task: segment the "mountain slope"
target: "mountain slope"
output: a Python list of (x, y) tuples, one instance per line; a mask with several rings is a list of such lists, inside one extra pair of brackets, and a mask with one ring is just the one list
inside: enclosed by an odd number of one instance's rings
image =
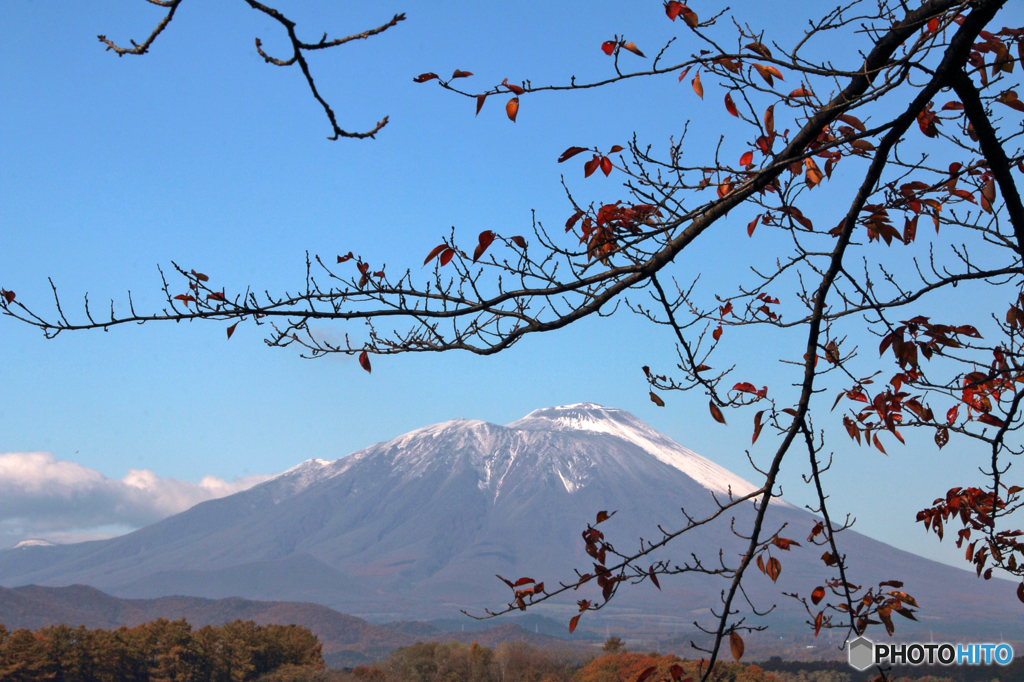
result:
[[(123, 597), (148, 598), (179, 594), (216, 598), (234, 596), (267, 600), (311, 601), (380, 621), (451, 616), (464, 608), (478, 613), (507, 599), (507, 589), (492, 576), (530, 576), (552, 585), (592, 566), (579, 535), (598, 510), (619, 510), (602, 528), (620, 550), (633, 550), (639, 538), (658, 539), (658, 526), (677, 529), (683, 521), (679, 507), (697, 519), (715, 511), (717, 499), (753, 491), (755, 486), (676, 443), (623, 410), (582, 404), (539, 410), (505, 427), (474, 420), (455, 420), (417, 430), (334, 461), (310, 460), (250, 490), (206, 503), (125, 536), (109, 540), (58, 547), (24, 547), (0, 553), (0, 585), (86, 583)], [(1017, 618), (1017, 611), (1002, 598), (1013, 590), (983, 585), (971, 574), (922, 559), (851, 532), (841, 538), (858, 582), (868, 584), (901, 576), (923, 607), (923, 628), (960, 627), (965, 616), (983, 623)], [(621, 619), (658, 615), (682, 628), (715, 606), (725, 583), (719, 578), (693, 574), (663, 581), (664, 593), (646, 583), (623, 593), (604, 614)], [(806, 618), (796, 601), (779, 597), (780, 591), (807, 593), (831, 575), (812, 546), (782, 555), (784, 570), (777, 586), (760, 573), (749, 576), (749, 593), (761, 609), (778, 602), (773, 619), (794, 626)], [(678, 540), (663, 556), (682, 562), (696, 555), (707, 566), (717, 566), (719, 547), (730, 564), (744, 549), (745, 541), (729, 530), (732, 517), (740, 530), (753, 515), (753, 504), (747, 503)], [(788, 523), (785, 535), (802, 542), (815, 520), (802, 510), (774, 501), (768, 515), (773, 529)], [(544, 611), (564, 621), (575, 611), (575, 599), (593, 598), (587, 587)]]

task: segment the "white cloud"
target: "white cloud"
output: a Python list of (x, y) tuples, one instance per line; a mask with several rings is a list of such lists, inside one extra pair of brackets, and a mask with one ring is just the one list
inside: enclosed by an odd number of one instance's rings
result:
[(201, 502), (239, 492), (268, 479), (267, 475), (250, 475), (230, 482), (208, 475), (198, 483), (156, 476), (151, 470), (133, 469), (122, 479), (110, 479), (99, 472), (74, 462), (59, 460), (49, 453), (0, 453), (0, 547), (7, 547), (29, 538), (40, 538), (62, 543), (107, 537), (132, 530), (185, 510)]

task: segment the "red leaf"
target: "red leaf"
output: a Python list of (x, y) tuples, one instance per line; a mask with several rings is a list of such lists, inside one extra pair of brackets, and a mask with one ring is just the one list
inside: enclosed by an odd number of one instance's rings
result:
[(1022, 602), (1024, 602), (1024, 581), (1018, 587), (1016, 592), (1018, 599)]
[(609, 149), (609, 154), (611, 154), (619, 152), (624, 150), (623, 146), (618, 145), (614, 145)]
[(878, 438), (877, 434), (872, 435), (872, 440), (875, 447), (884, 454), (888, 455), (887, 454), (884, 448)]
[(436, 73), (428, 72), (413, 78), (414, 82), (421, 83), (426, 82), (433, 79), (438, 79), (439, 77)]
[(592, 159), (585, 164), (584, 169), (585, 173), (585, 177), (589, 177), (598, 168), (601, 163), (601, 157), (595, 154)]
[(527, 243), (525, 239), (521, 236), (512, 236), (511, 241), (521, 248), (525, 249), (527, 247)]
[(557, 163), (561, 163), (571, 158), (580, 153), (587, 151), (587, 149), (585, 148), (573, 146), (565, 150), (558, 159)]
[(725, 97), (725, 105), (728, 112), (732, 115), (737, 117), (739, 116), (738, 111), (730, 93), (727, 93)]
[(478, 115), (488, 95), (486, 94), (481, 94), (476, 97), (477, 102), (476, 109), (476, 115)]
[(602, 51), (607, 55), (611, 55), (615, 52), (616, 45), (615, 41), (605, 41), (601, 47)]
[(653, 565), (649, 569), (649, 576), (653, 584), (660, 590), (661, 590), (660, 584), (656, 575), (653, 570)]
[(232, 336), (235, 330), (238, 325), (238, 321), (236, 323), (228, 327), (226, 331), (227, 331), (227, 337), (229, 340)]
[(173, 296), (175, 300), (181, 300), (187, 305), (192, 302), (196, 302), (196, 298), (190, 295), (184, 294), (180, 295)]
[(666, 14), (673, 22), (684, 8), (684, 5), (676, 0), (670, 0), (665, 2), (664, 6)]
[(362, 368), (369, 373), (371, 372), (371, 366), (370, 361), (368, 357), (367, 351), (363, 350), (358, 357), (359, 364)]
[(739, 634), (733, 631), (729, 635), (731, 652), (735, 660), (740, 660), (744, 653), (744, 643)]
[(452, 259), (456, 252), (451, 248), (447, 246), (441, 253), (439, 260), (441, 266), (447, 265)]
[(205, 282), (209, 280), (208, 276), (202, 273), (199, 273), (194, 270), (191, 270), (191, 274), (199, 281)]
[(0, 292), (8, 304), (13, 303), (16, 296), (15, 292), (6, 290), (0, 290)]
[(717, 341), (721, 338), (722, 334), (722, 328), (720, 324), (719, 326), (717, 326), (712, 335), (714, 340)]
[(480, 257), (493, 242), (496, 234), (492, 231), (488, 230), (480, 233), (478, 237), (478, 245), (474, 252), (473, 262), (477, 262)]
[(611, 160), (606, 156), (601, 159), (600, 163), (600, 167), (602, 171), (607, 177), (610, 173), (613, 166)]
[(579, 621), (581, 615), (575, 615), (571, 620), (569, 626), (569, 631), (571, 635), (576, 628)]
[(753, 162), (753, 151), (748, 151), (742, 155), (739, 162), (740, 166), (750, 166)]
[(752, 238), (754, 231), (757, 224), (761, 218), (761, 215), (758, 215), (748, 224), (747, 229), (748, 236)]
[(453, 80), (459, 78), (463, 78), (468, 77), (474, 75), (470, 72), (466, 72), (456, 69), (453, 74), (451, 78)]
[(526, 577), (524, 577), (519, 579), (513, 583), (513, 587), (518, 587), (526, 584), (535, 583), (533, 579)]
[(993, 426), (998, 427), (1002, 427), (1004, 424), (1003, 420), (997, 418), (990, 414), (982, 414), (978, 417), (978, 421)]
[(597, 513), (596, 518), (595, 525), (599, 524), (607, 520), (616, 514), (617, 510), (610, 513), (610, 514), (606, 511), (601, 511)]
[(817, 586), (813, 591), (811, 597), (812, 603), (815, 605), (819, 604), (825, 596), (825, 590), (823, 586)]
[(712, 416), (714, 420), (722, 424), (727, 424), (723, 414), (720, 409), (713, 401), (709, 401), (709, 409)]
[(515, 98), (510, 99), (506, 105), (506, 113), (509, 119), (513, 122), (515, 122), (519, 109), (519, 101), (518, 97), (513, 97)]
[(344, 256), (337, 256), (337, 263), (342, 263), (346, 262), (354, 257), (351, 251)]
[[(447, 244), (440, 244), (433, 249), (424, 260), (424, 266), (426, 264), (448, 248)], [(338, 262), (341, 262), (340, 258)]]
[(206, 296), (207, 300), (211, 299), (219, 301), (226, 301), (225, 295), (221, 292), (214, 292)]
[(790, 98), (803, 98), (811, 96), (811, 92), (802, 87), (800, 87), (792, 91), (789, 95)]

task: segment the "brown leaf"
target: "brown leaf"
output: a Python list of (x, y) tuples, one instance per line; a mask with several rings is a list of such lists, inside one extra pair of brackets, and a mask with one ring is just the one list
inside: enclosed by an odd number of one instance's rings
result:
[(576, 628), (579, 621), (581, 615), (575, 615), (571, 620), (569, 626), (569, 633), (572, 634)]
[(657, 395), (650, 391), (649, 395), (651, 401), (660, 407), (664, 407), (665, 405), (664, 401)]
[(13, 303), (16, 296), (15, 292), (6, 290), (0, 290), (0, 292), (8, 304)]
[(730, 647), (732, 655), (736, 661), (741, 659), (744, 653), (744, 642), (738, 633), (733, 630), (730, 634)]
[(1018, 599), (1022, 602), (1024, 602), (1024, 581), (1018, 587), (1016, 592)]
[(782, 571), (781, 563), (777, 558), (771, 557), (766, 563), (766, 573), (775, 583)]
[(434, 79), (438, 79), (439, 77), (436, 73), (428, 72), (413, 78), (414, 82), (418, 83), (422, 83)]
[(755, 443), (759, 436), (764, 425), (761, 420), (765, 410), (757, 412), (754, 419), (754, 430), (752, 438), (752, 444)]
[(657, 666), (650, 666), (641, 672), (637, 678), (635, 682), (643, 682), (649, 678), (657, 669)]
[(993, 213), (992, 205), (996, 197), (996, 191), (994, 179), (989, 179), (981, 191), (981, 197), (980, 204), (983, 210), (989, 213)]
[(468, 77), (474, 75), (470, 72), (467, 72), (456, 69), (452, 75), (451, 80)]
[(696, 94), (703, 100), (704, 90), (700, 78), (700, 74), (698, 70), (692, 82), (692, 86)]
[(229, 340), (232, 336), (235, 330), (238, 325), (238, 321), (236, 323), (228, 327), (226, 331), (227, 331), (227, 337)]
[(515, 97), (510, 99), (506, 105), (506, 113), (509, 119), (513, 122), (515, 122), (519, 109), (519, 97)]
[(653, 565), (649, 569), (649, 576), (653, 584), (660, 590), (661, 590), (660, 584), (656, 575), (653, 570)]
[(476, 108), (476, 115), (478, 115), (488, 95), (486, 94), (480, 94), (482, 95), (477, 95), (476, 100), (477, 101)]
[(599, 524), (607, 520), (616, 514), (617, 510), (610, 513), (610, 514), (606, 511), (601, 511), (597, 513), (596, 518), (595, 525)]
[(523, 236), (516, 236), (511, 237), (511, 241), (521, 248), (526, 250), (527, 246), (527, 243)]
[(359, 364), (362, 368), (369, 373), (371, 372), (371, 366), (367, 351), (363, 350), (358, 357)]
[(641, 57), (646, 57), (636, 46), (633, 42), (628, 42), (624, 44), (623, 43), (622, 48), (627, 50)]
[(713, 401), (709, 401), (709, 409), (714, 420), (722, 424), (726, 424), (726, 421), (720, 408)]

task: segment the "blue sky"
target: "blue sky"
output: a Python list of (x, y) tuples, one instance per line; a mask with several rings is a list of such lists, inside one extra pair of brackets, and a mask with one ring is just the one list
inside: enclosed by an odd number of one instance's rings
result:
[[(392, 122), (373, 140), (327, 142), (328, 125), (297, 69), (265, 65), (252, 44), (258, 35), (270, 53), (284, 54), (281, 27), (239, 3), (186, 3), (147, 56), (118, 58), (95, 40), (98, 33), (122, 43), (148, 35), (161, 11), (142, 2), (6, 3), (0, 26), (0, 215), (0, 284), (37, 309), (50, 311), (48, 276), (54, 279), (70, 316), (79, 316), (85, 291), (96, 308), (125, 303), (129, 288), (139, 309), (160, 305), (158, 264), (168, 271), (172, 261), (205, 273), (229, 290), (294, 290), (302, 284), (306, 251), (326, 257), (353, 251), (375, 266), (419, 272), (423, 258), (454, 226), (461, 242), (472, 245), (482, 229), (530, 237), (531, 212), (556, 229), (572, 211), (560, 184), (561, 173), (580, 201), (622, 199), (621, 175), (582, 177), (582, 163), (554, 163), (566, 146), (625, 144), (632, 134), (662, 151), (688, 120), (697, 131), (685, 148), (694, 160), (709, 159), (719, 135), (737, 131), (712, 83), (703, 102), (673, 77), (630, 82), (591, 92), (525, 96), (515, 125), (504, 117), (504, 98), (493, 97), (474, 118), (474, 102), (411, 79), (421, 72), (472, 71), (467, 87), (483, 89), (504, 79), (559, 83), (610, 76), (612, 64), (597, 48), (615, 34), (624, 35), (650, 54), (677, 34), (679, 61), (690, 53), (684, 29), (666, 19), (659, 3), (606, 2), (582, 6), (557, 3), (384, 2), (281, 5), (307, 40), (362, 31), (404, 11), (409, 19), (379, 37), (308, 56), (316, 82), (347, 129), (367, 129), (386, 114)], [(627, 409), (668, 435), (752, 481), (757, 478), (746, 459), (753, 410), (727, 414), (732, 429), (711, 422), (705, 395), (670, 395), (664, 409), (650, 403), (640, 367), (671, 368), (672, 340), (627, 312), (524, 341), (496, 357), (430, 354), (376, 359), (369, 376), (350, 357), (309, 361), (288, 350), (268, 349), (250, 322), (226, 342), (223, 323), (133, 326), (45, 339), (35, 329), (0, 318), (0, 453), (42, 452), (116, 481), (144, 469), (159, 478), (194, 484), (183, 500), (202, 499), (196, 488), (207, 475), (225, 481), (281, 471), (311, 457), (331, 459), (427, 424), (463, 416), (506, 424), (539, 407), (588, 401)], [(963, 442), (937, 452), (925, 433), (882, 453), (852, 447), (827, 407), (817, 416), (837, 454), (832, 505), (857, 517), (861, 533), (961, 567), (961, 551), (926, 536), (913, 514), (951, 486), (983, 483), (976, 470), (985, 454)], [(701, 271), (703, 295), (733, 291), (744, 260), (772, 254), (771, 232), (745, 237), (746, 219), (738, 216), (678, 264), (675, 274), (686, 279)], [(777, 333), (758, 339), (738, 333), (729, 357), (749, 368), (743, 379), (784, 388), (788, 380), (777, 360), (801, 337)], [(811, 501), (802, 459), (793, 456), (782, 477), (786, 498), (799, 505)], [(783, 41), (800, 27), (755, 7), (741, 17)], [(821, 192), (816, 217), (833, 225), (832, 196)], [(774, 441), (763, 436), (752, 456), (764, 462)]]

